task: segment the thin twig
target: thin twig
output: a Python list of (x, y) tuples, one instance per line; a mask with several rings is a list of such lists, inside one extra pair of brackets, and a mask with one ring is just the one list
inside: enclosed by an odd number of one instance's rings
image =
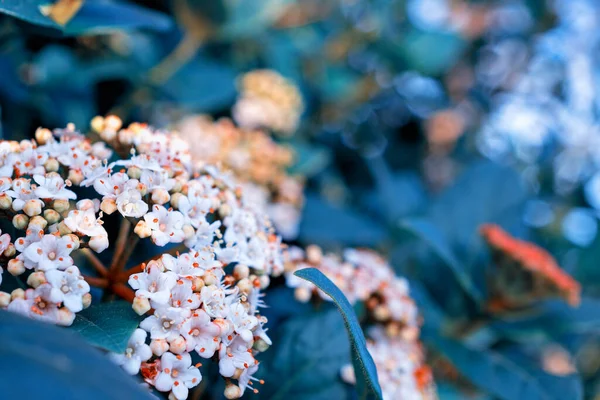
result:
[(128, 241), (131, 225), (128, 219), (124, 218), (121, 223), (116, 243), (116, 246), (112, 262), (110, 267), (110, 271), (114, 272), (119, 264), (123, 254), (125, 250), (126, 245)]
[(88, 284), (95, 287), (103, 288), (107, 288), (109, 284), (109, 280), (105, 278), (95, 277), (83, 275), (83, 277)]
[(114, 293), (125, 300), (132, 303), (135, 297), (135, 294), (133, 290), (124, 284), (120, 283), (115, 283), (111, 288), (113, 293)]
[(107, 277), (108, 275), (108, 269), (104, 265), (96, 256), (91, 250), (87, 248), (79, 249), (82, 251), (81, 252), (94, 268), (102, 277)]

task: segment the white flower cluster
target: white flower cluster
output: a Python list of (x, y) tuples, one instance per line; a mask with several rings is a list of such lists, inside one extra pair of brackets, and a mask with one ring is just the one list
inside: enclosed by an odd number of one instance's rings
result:
[[(101, 204), (109, 211), (119, 210), (124, 216), (138, 218), (134, 231), (141, 238), (150, 238), (158, 247), (171, 243), (183, 243), (187, 251), (176, 255), (164, 254), (159, 258), (148, 262), (140, 273), (129, 276), (129, 285), (136, 291), (132, 307), (140, 314), (154, 310), (140, 325), (141, 330), (136, 331), (125, 354), (112, 356), (131, 374), (141, 373), (145, 380), (159, 391), (170, 392), (176, 399), (186, 399), (189, 388), (196, 386), (202, 378), (197, 367), (191, 365), (191, 352), (196, 352), (199, 357), (218, 359), (220, 374), (229, 380), (224, 394), (229, 398), (239, 398), (251, 383), (258, 368), (256, 353), (266, 350), (271, 343), (263, 327), (266, 319), (259, 314), (259, 308), (263, 305), (261, 291), (269, 285), (269, 276), (283, 274), (282, 239), (276, 235), (268, 219), (244, 199), (242, 188), (236, 185), (231, 176), (223, 174), (213, 167), (193, 168), (187, 146), (176, 137), (153, 131), (145, 125), (135, 124), (118, 131), (110, 128), (111, 119), (94, 120), (95, 129), (107, 142), (118, 141), (113, 146), (118, 148), (126, 143), (132, 145), (141, 154), (107, 167), (111, 172), (115, 165), (125, 166), (127, 170), (96, 178), (103, 196)], [(146, 331), (149, 335), (149, 345), (146, 344)], [(232, 268), (232, 273), (228, 274), (225, 268)]]
[[(429, 368), (425, 364), (419, 341), (419, 322), (418, 309), (409, 294), (408, 282), (403, 278), (396, 276), (390, 265), (379, 255), (371, 250), (355, 249), (346, 249), (341, 257), (335, 254), (323, 254), (318, 246), (310, 246), (305, 250), (294, 247), (288, 250), (285, 266), (285, 274), (287, 285), (295, 289), (295, 297), (300, 301), (309, 301), (315, 294), (324, 300), (331, 301), (330, 297), (322, 292), (311, 283), (292, 275), (295, 271), (305, 268), (316, 268), (325, 274), (341, 290), (351, 303), (364, 302), (367, 312), (367, 322), (373, 325), (367, 332), (369, 348), (377, 367), (378, 375), (385, 399), (428, 399), (435, 392)], [(342, 377), (350, 383), (354, 383), (354, 372), (351, 366), (346, 366), (342, 372)]]
[(9, 141), (0, 141), (0, 216), (11, 221), (17, 232), (23, 232), (23, 236), (17, 235), (13, 245), (8, 234), (0, 236), (1, 263), (6, 266), (9, 273), (18, 277), (28, 272), (27, 283), (30, 287), (26, 290), (16, 289), (12, 293), (0, 292), (0, 306), (33, 318), (62, 325), (71, 325), (76, 314), (91, 303), (89, 284), (84, 280), (72, 257), (72, 253), (82, 248), (89, 248), (99, 253), (108, 247), (108, 236), (98, 213), (99, 202), (85, 199), (75, 202), (77, 195), (71, 188), (92, 175), (94, 169), (102, 166), (102, 159), (111, 153), (102, 145), (92, 145), (70, 127), (52, 132), (41, 128), (36, 134), (40, 146), (34, 141), (13, 142)]

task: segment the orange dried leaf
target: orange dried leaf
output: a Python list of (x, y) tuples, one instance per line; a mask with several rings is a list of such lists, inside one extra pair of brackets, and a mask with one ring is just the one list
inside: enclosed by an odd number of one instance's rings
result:
[(83, 0), (59, 0), (54, 3), (43, 5), (39, 7), (41, 13), (45, 16), (51, 19), (58, 24), (63, 26), (67, 24), (76, 14), (79, 10), (83, 4)]
[(498, 226), (493, 224), (485, 224), (480, 227), (480, 233), (490, 248), (509, 260), (516, 262), (519, 266), (532, 275), (534, 279), (543, 280), (548, 284), (556, 289), (560, 295), (566, 302), (572, 306), (578, 306), (580, 302), (580, 295), (581, 289), (580, 284), (560, 268), (554, 258), (544, 249), (532, 243), (517, 239), (513, 237)]

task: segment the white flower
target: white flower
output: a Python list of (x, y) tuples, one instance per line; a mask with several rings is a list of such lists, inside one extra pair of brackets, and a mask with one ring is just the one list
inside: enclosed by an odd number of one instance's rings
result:
[(203, 307), (207, 314), (214, 318), (224, 318), (228, 315), (229, 305), (233, 300), (233, 296), (227, 296), (227, 293), (225, 289), (216, 285), (212, 285), (208, 286), (204, 286), (201, 290), (201, 299)]
[(181, 332), (186, 340), (187, 346), (187, 351), (191, 351), (195, 350), (202, 358), (211, 358), (219, 346), (220, 342), (219, 337), (221, 333), (220, 327), (211, 321), (210, 316), (202, 310), (196, 310), (194, 314), (182, 324)]
[(14, 163), (14, 167), (18, 175), (25, 175), (44, 174), (45, 172), (44, 164), (48, 158), (48, 154), (44, 152), (39, 152), (35, 149), (31, 148), (27, 148), (17, 155), (16, 161)]
[(64, 220), (65, 225), (73, 232), (77, 232), (90, 237), (101, 235), (108, 235), (102, 224), (100, 219), (96, 218), (96, 214), (94, 208), (89, 208), (85, 210), (72, 210)]
[(90, 287), (80, 274), (79, 269), (75, 266), (71, 266), (64, 271), (54, 270), (47, 271), (45, 274), (47, 282), (52, 286), (50, 297), (57, 302), (62, 302), (67, 308), (73, 312), (78, 312), (83, 309), (82, 296), (90, 291)]
[(0, 229), (0, 254), (1, 254), (9, 247), (11, 238), (9, 234), (8, 233), (2, 234), (2, 232)]
[(206, 217), (211, 207), (212, 203), (211, 199), (203, 197), (196, 193), (196, 189), (190, 189), (187, 196), (182, 196), (179, 201), (178, 208), (189, 220), (192, 226), (197, 228), (202, 224), (206, 224)]
[(180, 336), (180, 328), (184, 318), (180, 310), (169, 308), (160, 308), (155, 310), (155, 313), (145, 319), (140, 323), (140, 327), (150, 333), (152, 339), (165, 339), (169, 341), (173, 340), (179, 336)]
[(119, 195), (116, 200), (117, 207), (119, 211), (124, 217), (128, 217), (139, 218), (146, 214), (148, 210), (148, 205), (142, 198), (140, 191), (135, 189), (129, 189)]
[(143, 216), (145, 221), (152, 232), (151, 236), (154, 243), (158, 246), (163, 246), (169, 243), (178, 243), (183, 241), (185, 237), (183, 230), (184, 218), (180, 211), (168, 211), (165, 207), (158, 205), (154, 205), (151, 212)]
[(99, 253), (105, 250), (105, 249), (109, 247), (109, 242), (108, 235), (106, 234), (101, 234), (103, 235), (99, 235), (91, 237), (88, 243), (89, 247), (96, 252)]
[(232, 377), (236, 371), (236, 369), (248, 369), (252, 366), (258, 363), (250, 352), (248, 352), (248, 346), (240, 337), (236, 337), (230, 346), (222, 345), (219, 351), (219, 371), (222, 376), (227, 377)]
[(37, 264), (37, 268), (43, 271), (47, 271), (53, 269), (59, 269), (63, 270), (74, 264), (70, 254), (73, 250), (73, 244), (72, 239), (68, 236), (58, 237), (52, 234), (43, 236), (40, 241), (33, 243), (26, 248), (24, 253), (25, 257)]
[(144, 272), (130, 275), (128, 283), (136, 292), (136, 296), (149, 299), (155, 308), (158, 305), (166, 305), (169, 300), (171, 294), (171, 290), (175, 287), (177, 280), (177, 275), (170, 271), (162, 272), (155, 262), (150, 262), (147, 266)]
[(210, 224), (206, 221), (202, 221), (196, 228), (195, 234), (190, 239), (186, 240), (185, 245), (189, 248), (195, 250), (201, 250), (208, 246), (212, 245), (215, 239), (216, 233), (219, 229), (221, 225), (221, 221), (216, 221)]
[(199, 384), (202, 379), (199, 369), (191, 365), (191, 357), (189, 353), (185, 353), (177, 356), (169, 352), (162, 355), (160, 363), (162, 370), (157, 377), (155, 383), (156, 389), (163, 392), (167, 392), (171, 390), (176, 399), (181, 400), (186, 399), (188, 395), (189, 389)]
[(249, 315), (243, 305), (238, 302), (233, 304), (229, 306), (229, 312), (226, 319), (233, 323), (235, 332), (239, 334), (242, 339), (246, 342), (250, 343), (252, 341), (253, 337), (252, 329), (258, 325), (258, 320), (254, 315)]
[[(102, 176), (96, 179), (93, 183), (94, 189), (105, 199), (109, 198), (116, 199), (118, 195), (122, 193), (125, 185), (129, 180), (127, 173), (119, 172), (112, 175), (106, 177)], [(102, 174), (106, 172), (102, 170)], [(106, 171), (109, 171), (108, 167)]]
[(34, 191), (35, 195), (45, 199), (65, 199), (73, 200), (77, 198), (76, 194), (67, 188), (64, 180), (58, 173), (49, 173), (45, 176), (41, 175), (34, 175), (35, 182), (39, 185)]
[(192, 282), (188, 280), (178, 280), (176, 285), (171, 292), (170, 305), (173, 308), (180, 309), (183, 314), (187, 316), (191, 315), (191, 311), (197, 309), (200, 305), (200, 294), (192, 291)]
[(114, 353), (110, 353), (109, 356), (115, 363), (121, 366), (129, 375), (136, 375), (139, 371), (142, 362), (149, 360), (152, 356), (152, 352), (149, 346), (145, 343), (147, 334), (144, 330), (138, 328), (133, 333), (128, 342), (127, 348), (124, 353), (120, 354)]
[(7, 190), (6, 193), (13, 198), (12, 208), (16, 211), (21, 211), (28, 200), (34, 200), (39, 202), (43, 207), (44, 203), (38, 199), (30, 185), (30, 179), (19, 178), (12, 181), (12, 190)]
[(75, 314), (65, 308), (58, 308), (58, 304), (51, 299), (52, 286), (48, 284), (43, 284), (34, 289), (29, 289), (25, 291), (25, 295), (23, 299), (18, 298), (11, 301), (7, 308), (9, 311), (19, 313), (28, 317), (56, 324), (68, 326), (72, 324)]

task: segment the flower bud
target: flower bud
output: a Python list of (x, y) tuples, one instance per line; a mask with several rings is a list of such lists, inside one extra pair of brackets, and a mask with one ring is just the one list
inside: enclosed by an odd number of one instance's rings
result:
[(16, 250), (14, 244), (10, 243), (2, 254), (6, 257), (8, 258), (12, 258), (16, 254)]
[(176, 193), (181, 192), (181, 191), (183, 187), (183, 183), (178, 179), (176, 179), (174, 184), (171, 190), (171, 192)]
[(145, 222), (146, 221), (140, 220), (136, 225), (135, 229), (134, 227), (134, 232), (141, 238), (146, 238), (151, 236), (152, 232), (151, 230)]
[(225, 217), (231, 214), (231, 208), (228, 204), (224, 204), (220, 206), (218, 210), (221, 217)]
[(30, 229), (34, 227), (41, 229), (45, 229), (46, 228), (48, 224), (47, 220), (42, 217), (42, 216), (37, 215), (33, 217), (29, 221), (28, 225), (28, 229)]
[(259, 277), (260, 287), (260, 288), (264, 290), (265, 289), (269, 286), (270, 282), (270, 279), (268, 275), (263, 275)]
[(151, 351), (152, 349), (153, 354), (159, 357), (169, 350), (169, 346), (168, 342), (164, 339), (155, 339), (151, 341), (150, 345)]
[(105, 122), (103, 117), (101, 116), (95, 116), (91, 121), (90, 126), (92, 130), (98, 133), (102, 132), (104, 130), (105, 126)]
[(59, 162), (54, 158), (48, 158), (48, 159), (44, 164), (44, 168), (45, 168), (47, 172), (56, 172), (59, 170), (60, 166)]
[(200, 292), (203, 287), (205, 286), (205, 284), (204, 280), (200, 277), (194, 277), (192, 281), (192, 287), (194, 292)]
[(228, 382), (224, 391), (224, 395), (226, 399), (231, 400), (240, 398), (242, 394), (241, 389), (236, 385), (230, 382)]
[(185, 237), (185, 239), (191, 239), (195, 234), (195, 230), (191, 225), (187, 224), (185, 225), (184, 225), (182, 229), (184, 233)]
[(89, 293), (85, 293), (82, 297), (82, 305), (84, 309), (89, 307), (91, 305), (92, 301), (92, 295)]
[(75, 185), (79, 186), (84, 179), (84, 176), (82, 172), (83, 171), (73, 169), (70, 169), (68, 175), (68, 180), (69, 180)]
[(134, 165), (132, 166), (130, 166), (127, 171), (127, 175), (132, 179), (140, 179), (142, 172), (142, 170), (138, 167)]
[(11, 296), (9, 293), (5, 292), (0, 292), (0, 308), (3, 308), (8, 306), (11, 300)]
[(110, 129), (114, 131), (118, 131), (122, 126), (122, 121), (118, 116), (114, 115), (108, 115), (104, 120), (105, 129)]
[(240, 292), (241, 292), (247, 295), (251, 293), (253, 286), (251, 282), (248, 278), (243, 278), (238, 282), (236, 286), (239, 288)]
[(169, 345), (169, 349), (172, 353), (177, 354), (181, 354), (186, 351), (187, 343), (185, 339), (181, 336), (178, 336), (178, 337), (171, 341)]
[(219, 281), (215, 275), (216, 274), (211, 273), (207, 271), (203, 278), (205, 285), (208, 286), (213, 285), (218, 283)]
[(258, 339), (254, 341), (253, 348), (258, 351), (260, 352), (264, 352), (267, 351), (270, 346), (267, 342), (260, 338), (258, 338)]
[(232, 377), (234, 379), (239, 380), (240, 377), (244, 371), (244, 370), (240, 368), (236, 368), (236, 369)]
[(233, 274), (235, 278), (239, 280), (248, 277), (250, 271), (248, 266), (244, 264), (237, 264), (234, 268)]
[(144, 314), (151, 309), (151, 307), (148, 299), (143, 297), (135, 297), (132, 307), (135, 312), (139, 315), (143, 315)]
[(29, 221), (29, 217), (23, 214), (18, 214), (14, 216), (12, 221), (13, 225), (16, 229), (23, 230), (27, 228)]
[(96, 235), (98, 236), (92, 236), (89, 242), (89, 247), (97, 253), (100, 253), (110, 246), (109, 245), (108, 235)]
[(300, 302), (304, 303), (308, 302), (311, 298), (312, 297), (312, 293), (308, 288), (304, 287), (297, 287), (294, 291), (294, 297)]
[(115, 211), (117, 210), (116, 200), (112, 199), (103, 199), (100, 208), (105, 214), (110, 215)]
[(58, 222), (60, 220), (61, 216), (58, 212), (52, 209), (48, 209), (44, 210), (43, 215), (44, 219), (50, 224), (54, 224)]
[(20, 299), (24, 299), (25, 295), (25, 291), (19, 287), (11, 292), (11, 300)]
[(18, 276), (24, 273), (25, 271), (25, 267), (23, 261), (22, 261), (18, 259), (12, 259), (8, 261), (7, 269), (10, 274), (14, 276)]
[(5, 193), (2, 193), (0, 196), (0, 209), (5, 210), (7, 210), (11, 208), (12, 204), (12, 198)]
[(176, 209), (179, 209), (179, 202), (182, 197), (184, 197), (184, 195), (180, 193), (175, 193), (171, 195), (170, 202), (171, 202), (171, 206)]
[(63, 236), (72, 233), (72, 232), (68, 226), (63, 221), (58, 224), (58, 231), (62, 237)]
[(42, 210), (42, 204), (40, 200), (35, 199), (31, 199), (27, 201), (26, 202), (23, 208), (23, 212), (30, 217), (41, 214)]
[(318, 246), (314, 245), (311, 245), (306, 248), (306, 257), (308, 262), (312, 264), (320, 264), (322, 259), (322, 251)]
[(391, 315), (389, 308), (385, 305), (381, 304), (375, 307), (373, 314), (374, 318), (378, 321), (385, 321), (389, 319)]
[(89, 199), (81, 199), (83, 200), (79, 200), (76, 204), (76, 208), (79, 210), (84, 211), (91, 209), (97, 212), (96, 205), (93, 200)]
[(53, 136), (51, 131), (49, 129), (40, 127), (36, 130), (35, 134), (35, 138), (37, 142), (39, 145), (43, 145), (47, 143)]
[(40, 271), (39, 271), (31, 273), (27, 279), (27, 284), (32, 287), (36, 288), (42, 284), (47, 283), (47, 281), (44, 272)]
[(58, 310), (58, 314), (57, 325), (64, 326), (69, 326), (73, 323), (75, 316), (75, 314), (67, 308), (63, 307)]
[(152, 191), (151, 199), (153, 203), (162, 205), (166, 203), (170, 200), (170, 196), (167, 190), (163, 188), (157, 188)]
[(52, 204), (52, 208), (59, 213), (62, 213), (70, 209), (70, 204), (69, 200), (63, 199), (55, 199)]

